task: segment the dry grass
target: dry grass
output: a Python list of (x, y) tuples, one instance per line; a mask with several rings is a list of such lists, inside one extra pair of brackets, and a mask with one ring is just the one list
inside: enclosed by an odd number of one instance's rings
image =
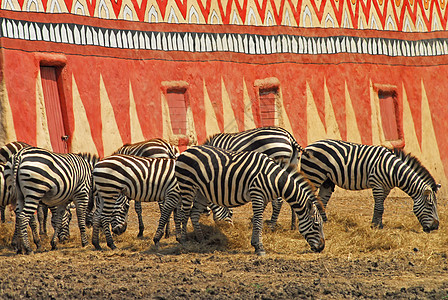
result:
[[(384, 229), (374, 229), (369, 226), (373, 209), (373, 200), (368, 203), (361, 203), (359, 199), (336, 197), (330, 202), (327, 212), (330, 220), (323, 226), (326, 237), (326, 246), (323, 252), (319, 254), (312, 253), (303, 237), (296, 231), (289, 230), (290, 222), (290, 209), (285, 204), (275, 231), (264, 225), (263, 240), (268, 255), (305, 256), (325, 256), (331, 258), (352, 258), (369, 256), (376, 257), (398, 257), (412, 253), (430, 258), (434, 254), (447, 256), (448, 242), (447, 226), (448, 222), (448, 212), (446, 201), (441, 199), (439, 207), (440, 226), (439, 230), (428, 234), (423, 232), (418, 221), (412, 212), (412, 200), (408, 198), (393, 198), (387, 199), (384, 217), (383, 216)], [(138, 226), (136, 220), (135, 212), (131, 209), (128, 231), (122, 235), (113, 237), (119, 249), (114, 255), (118, 255), (131, 252), (139, 252), (169, 254), (192, 253), (211, 253), (215, 252), (253, 254), (253, 248), (250, 244), (251, 232), (250, 218), (252, 214), (250, 204), (234, 210), (234, 226), (225, 223), (215, 224), (210, 216), (201, 218), (201, 223), (206, 239), (203, 243), (194, 242), (194, 235), (190, 226), (189, 242), (182, 246), (177, 243), (174, 236), (174, 226), (172, 226), (172, 236), (167, 239), (162, 239), (160, 249), (155, 249), (152, 240), (159, 214), (157, 207), (154, 203), (143, 203), (145, 230), (145, 237), (141, 239), (136, 238)], [(0, 225), (0, 254), (12, 253), (9, 247), (13, 230), (12, 215), (8, 223)], [(74, 251), (93, 251), (92, 245), (82, 250), (76, 222), (72, 222), (71, 232), (72, 236), (69, 242), (59, 246), (59, 248)], [(43, 245), (46, 250), (50, 248), (49, 239), (45, 237)], [(271, 211), (269, 206), (264, 216), (265, 220), (270, 217)], [(100, 240), (103, 248), (107, 248), (104, 237)]]

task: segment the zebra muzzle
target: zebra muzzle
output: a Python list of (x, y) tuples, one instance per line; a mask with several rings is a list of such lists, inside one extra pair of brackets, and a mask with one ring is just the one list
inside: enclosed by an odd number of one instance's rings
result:
[(112, 232), (117, 235), (121, 235), (122, 234), (126, 231), (127, 227), (127, 222), (125, 222), (121, 225), (118, 225), (113, 228), (112, 227)]

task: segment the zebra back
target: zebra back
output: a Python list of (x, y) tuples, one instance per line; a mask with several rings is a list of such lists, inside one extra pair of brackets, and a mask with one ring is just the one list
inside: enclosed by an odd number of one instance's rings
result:
[(177, 158), (179, 154), (179, 150), (175, 147), (166, 141), (160, 138), (156, 138), (136, 143), (132, 144), (126, 144), (119, 148), (114, 154), (122, 154), (133, 155), (142, 157), (159, 158)]
[(17, 141), (13, 142), (12, 142), (5, 145), (0, 148), (0, 163), (6, 163), (8, 159), (18, 152), (20, 150), (27, 147), (31, 147), (32, 146), (28, 144), (23, 142)]
[[(159, 158), (147, 158), (120, 154), (116, 154), (105, 158), (97, 163), (93, 171), (94, 184), (100, 193), (109, 192), (108, 196), (122, 194), (136, 201), (159, 201), (163, 199), (167, 190), (177, 187), (177, 182), (174, 173), (174, 165), (175, 161), (173, 159)], [(115, 198), (113, 202), (115, 205)]]
[(297, 165), (299, 153), (305, 151), (297, 142), (290, 132), (280, 127), (262, 127), (235, 133), (219, 133), (214, 135), (207, 139), (204, 145), (207, 145), (233, 151), (253, 151), (263, 153), (267, 155), (279, 163), (283, 166), (293, 164)]

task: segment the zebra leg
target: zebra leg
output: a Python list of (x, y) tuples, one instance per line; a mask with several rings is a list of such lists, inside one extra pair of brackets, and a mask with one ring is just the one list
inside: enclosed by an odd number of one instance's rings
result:
[(103, 198), (104, 201), (100, 204), (101, 208), (99, 214), (94, 216), (94, 229), (97, 230), (95, 238), (96, 238), (96, 244), (94, 244), (96, 249), (102, 249), (99, 247), (98, 236), (100, 225), (102, 226), (104, 233), (106, 237), (106, 241), (109, 248), (113, 250), (117, 248), (115, 244), (112, 236), (110, 228), (112, 212), (113, 212), (118, 195), (114, 195), (110, 198)]
[(105, 214), (103, 210), (103, 212), (101, 216), (101, 224), (106, 237), (106, 241), (109, 248), (113, 250), (117, 248), (115, 244), (111, 233), (110, 226), (110, 214)]
[(26, 211), (22, 211), (18, 214), (17, 218), (18, 220), (19, 234), (20, 236), (19, 241), (20, 247), (18, 251), (19, 254), (22, 248), (23, 248), (25, 252), (25, 254), (33, 254), (33, 252), (30, 246), (30, 243), (27, 231), (27, 228), (30, 222), (30, 219), (33, 218), (33, 213), (30, 214), (25, 212)]
[(0, 206), (1, 222), (1, 223), (5, 223), (6, 222), (6, 218), (5, 213), (6, 206)]
[[(142, 236), (143, 238), (144, 226), (142, 215), (142, 205), (140, 201), (134, 201), (134, 206), (136, 214), (137, 214), (139, 226), (139, 232), (137, 236), (137, 237), (141, 238)], [(160, 205), (159, 206), (160, 208)]]
[(384, 201), (388, 195), (390, 191), (389, 189), (386, 189), (380, 186), (378, 187), (373, 187), (372, 192), (373, 190), (374, 204), (374, 211), (372, 221), (372, 227), (375, 227), (381, 229), (383, 228), (382, 218), (384, 210)]
[(61, 226), (58, 233), (58, 238), (59, 242), (63, 242), (67, 241), (70, 237), (70, 224), (72, 217), (72, 215), (69, 206), (67, 206), (63, 213), (61, 222)]
[(37, 214), (39, 225), (39, 234), (42, 235), (47, 235), (47, 228), (48, 210), (48, 206), (42, 203), (39, 203)]
[(282, 198), (279, 198), (272, 200), (272, 207), (273, 211), (272, 213), (271, 220), (269, 220), (269, 223), (272, 229), (275, 229), (280, 213), (283, 202), (283, 200)]
[(82, 247), (84, 247), (88, 244), (88, 240), (86, 230), (86, 215), (88, 200), (89, 195), (87, 194), (80, 198), (74, 199), (73, 203), (75, 203), (78, 226), (80, 231)]
[(255, 254), (263, 257), (266, 253), (263, 246), (262, 241), (262, 220), (264, 208), (264, 201), (259, 197), (255, 197), (251, 195), (252, 200), (253, 216), (252, 222), (253, 228), (252, 236), (251, 240), (251, 244), (255, 249)]
[[(169, 216), (166, 222), (165, 229), (165, 238), (169, 238), (170, 234), (170, 223)], [(162, 213), (164, 203), (162, 202), (158, 202), (160, 212)]]
[(61, 206), (51, 208), (52, 214), (52, 218), (51, 222), (54, 230), (53, 236), (51, 242), (51, 246), (52, 246), (51, 250), (55, 250), (57, 246), (57, 244), (56, 240), (61, 227), (62, 214), (64, 213), (65, 209), (65, 205), (59, 205)]
[(22, 209), (19, 203), (19, 205), (17, 205), (14, 211), (15, 215), (15, 227), (11, 243), (11, 247), (16, 250), (18, 254), (22, 253), (21, 237), (20, 230), (19, 221), (17, 216), (19, 215)]
[(92, 243), (94, 246), (96, 250), (102, 250), (102, 249), (99, 243), (99, 232), (101, 227), (100, 222), (100, 217), (102, 210), (102, 205), (100, 206), (99, 204), (93, 214), (92, 225), (93, 226), (92, 233)]
[(175, 225), (176, 236), (176, 240), (179, 241), (180, 241), (181, 231), (181, 217), (180, 219), (181, 204), (179, 200), (173, 211), (173, 217)]
[(34, 244), (36, 245), (37, 249), (37, 251), (41, 250), (41, 245), (40, 236), (38, 232), (38, 228), (36, 219), (34, 215), (34, 213), (30, 219), (29, 224), (33, 237)]
[(194, 198), (196, 194), (197, 188), (191, 186), (187, 184), (183, 184), (179, 182), (179, 186), (181, 191), (181, 210), (180, 212), (181, 226), (180, 243), (184, 243), (187, 239), (187, 224), (190, 217), (190, 213)]
[(321, 209), (320, 205), (317, 206), (324, 222), (328, 220), (325, 210), (327, 206), (329, 200), (335, 188), (335, 184), (331, 181), (328, 178), (327, 180), (323, 182), (321, 186), (319, 187), (319, 191), (318, 195), (322, 202), (324, 207)]
[(204, 239), (204, 237), (199, 221), (201, 213), (202, 212), (203, 212), (206, 207), (207, 206), (201, 205), (200, 206), (198, 202), (195, 202), (192, 209), (190, 214), (191, 220), (194, 229), (196, 240), (201, 243)]
[[(179, 202), (179, 196), (177, 191), (167, 195), (165, 202), (160, 208), (161, 210), (161, 214), (157, 230), (153, 240), (156, 246), (158, 247), (160, 239), (162, 238), (164, 230), (168, 222), (172, 212), (177, 209)], [(180, 218), (176, 217), (177, 213), (175, 211), (175, 222), (179, 222), (179, 228), (176, 224), (176, 231), (179, 230), (179, 232), (181, 231), (179, 219)], [(178, 232), (176, 232), (177, 236)]]

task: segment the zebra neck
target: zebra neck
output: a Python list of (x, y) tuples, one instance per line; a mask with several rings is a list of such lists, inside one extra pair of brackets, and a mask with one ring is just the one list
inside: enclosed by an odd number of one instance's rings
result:
[(394, 173), (396, 177), (397, 186), (406, 193), (413, 199), (421, 195), (422, 190), (425, 185), (425, 183), (417, 173), (405, 163), (402, 162), (396, 166)]

